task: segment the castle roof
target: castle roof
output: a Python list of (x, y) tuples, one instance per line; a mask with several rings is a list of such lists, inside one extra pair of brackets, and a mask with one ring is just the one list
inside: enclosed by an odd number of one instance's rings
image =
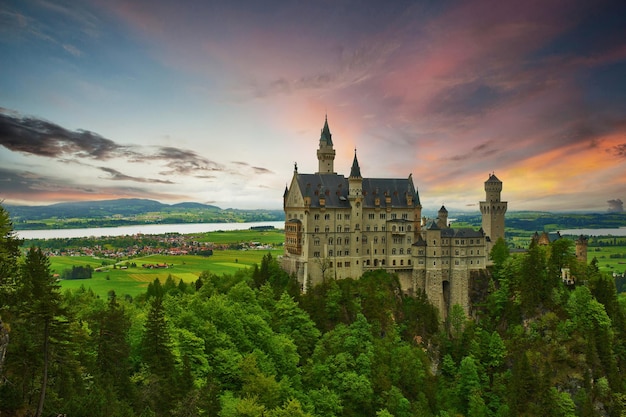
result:
[(351, 168), (350, 177), (351, 178), (362, 178), (361, 175), (360, 168), (358, 162), (356, 152), (356, 148), (353, 163)]
[(479, 238), (484, 237), (484, 232), (481, 230), (476, 230), (469, 228), (462, 228), (456, 229), (450, 228), (442, 229), (441, 236), (448, 238)]
[[(382, 178), (363, 178), (362, 187), (363, 207), (376, 207), (376, 198), (380, 199), (378, 207), (414, 207), (420, 204), (419, 195), (412, 182), (410, 177), (406, 179)], [(346, 208), (351, 207), (348, 200), (349, 188), (349, 180), (343, 176), (336, 174), (304, 174), (296, 173), (296, 180), (303, 196), (311, 198), (311, 207), (320, 207), (319, 200), (321, 196), (325, 197), (325, 207)], [(407, 193), (413, 196), (411, 205), (407, 205)], [(389, 196), (390, 203), (386, 203)]]
[(501, 182), (492, 172), (489, 177), (486, 183), (493, 182), (501, 183)]
[(320, 142), (323, 142), (331, 146), (333, 145), (332, 140), (332, 135), (329, 128), (328, 124), (327, 117), (326, 117), (324, 126), (321, 132)]
[(439, 213), (448, 213), (448, 212), (444, 205), (441, 205), (443, 206), (439, 209)]

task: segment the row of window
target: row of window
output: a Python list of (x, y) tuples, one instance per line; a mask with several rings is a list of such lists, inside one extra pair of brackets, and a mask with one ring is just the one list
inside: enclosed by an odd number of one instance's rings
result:
[[(336, 215), (336, 219), (339, 220), (349, 220), (350, 218), (350, 214), (348, 213), (337, 213)], [(331, 215), (330, 213), (326, 213), (325, 215), (324, 213), (324, 220), (329, 220), (331, 219)], [(315, 215), (314, 213), (314, 220), (320, 220), (321, 216), (321, 215), (316, 213)]]

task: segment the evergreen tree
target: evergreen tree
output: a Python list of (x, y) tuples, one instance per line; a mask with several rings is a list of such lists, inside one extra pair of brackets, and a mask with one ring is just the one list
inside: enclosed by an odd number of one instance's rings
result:
[(165, 316), (165, 310), (163, 304), (163, 298), (157, 296), (152, 300), (145, 325), (145, 329), (141, 343), (141, 353), (142, 359), (149, 372), (145, 386), (144, 397), (158, 416), (166, 416), (174, 405), (176, 380), (174, 355), (172, 351), (170, 335)]
[[(18, 300), (20, 300), (19, 313), (20, 331), (23, 343), (21, 347), (26, 351), (18, 353), (20, 356), (29, 355), (34, 361), (30, 374), (32, 378), (29, 385), (38, 387), (38, 394), (37, 407), (33, 414), (37, 417), (42, 415), (48, 386), (52, 344), (54, 339), (60, 339), (62, 321), (60, 316), (64, 313), (61, 307), (61, 295), (59, 291), (60, 286), (50, 272), (50, 264), (48, 259), (39, 248), (31, 247), (21, 268), (19, 292)], [(35, 370), (41, 372), (40, 377), (36, 375)]]

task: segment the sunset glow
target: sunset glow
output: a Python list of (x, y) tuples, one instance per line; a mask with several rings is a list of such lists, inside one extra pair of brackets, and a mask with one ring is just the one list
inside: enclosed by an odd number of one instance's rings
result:
[(336, 151), (335, 170), (348, 176), (355, 148), (364, 177), (407, 177), (412, 174), (425, 209), (471, 210), (484, 196), (483, 183), (492, 171), (505, 183), (502, 195), (511, 210), (606, 211), (610, 199), (626, 200), (626, 48), (625, 3), (617, 1), (568, 1), (526, 2), (482, 0), (431, 2), (261, 2), (149, 1), (70, 1), (8, 0), (0, 9), (0, 200), (12, 204), (44, 204), (64, 201), (138, 197), (168, 202), (195, 201), (227, 208), (281, 208), (283, 191), (297, 161), (300, 172), (314, 172), (320, 131), (327, 115)]

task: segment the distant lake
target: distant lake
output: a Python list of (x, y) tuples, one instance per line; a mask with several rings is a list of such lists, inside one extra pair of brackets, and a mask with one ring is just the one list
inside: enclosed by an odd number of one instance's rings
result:
[(93, 237), (116, 236), (130, 236), (139, 234), (154, 235), (170, 233), (188, 234), (220, 231), (246, 230), (252, 227), (265, 226), (272, 226), (277, 229), (284, 229), (284, 221), (270, 221), (268, 222), (228, 223), (198, 223), (138, 225), (115, 227), (68, 229), (34, 230), (23, 230), (15, 231), (17, 237), (24, 239), (42, 239), (65, 238)]
[(572, 229), (560, 230), (560, 235), (572, 235), (577, 236), (581, 235), (590, 236), (606, 236), (610, 235), (615, 236), (626, 236), (626, 227), (621, 227), (619, 228), (611, 228), (589, 229)]

